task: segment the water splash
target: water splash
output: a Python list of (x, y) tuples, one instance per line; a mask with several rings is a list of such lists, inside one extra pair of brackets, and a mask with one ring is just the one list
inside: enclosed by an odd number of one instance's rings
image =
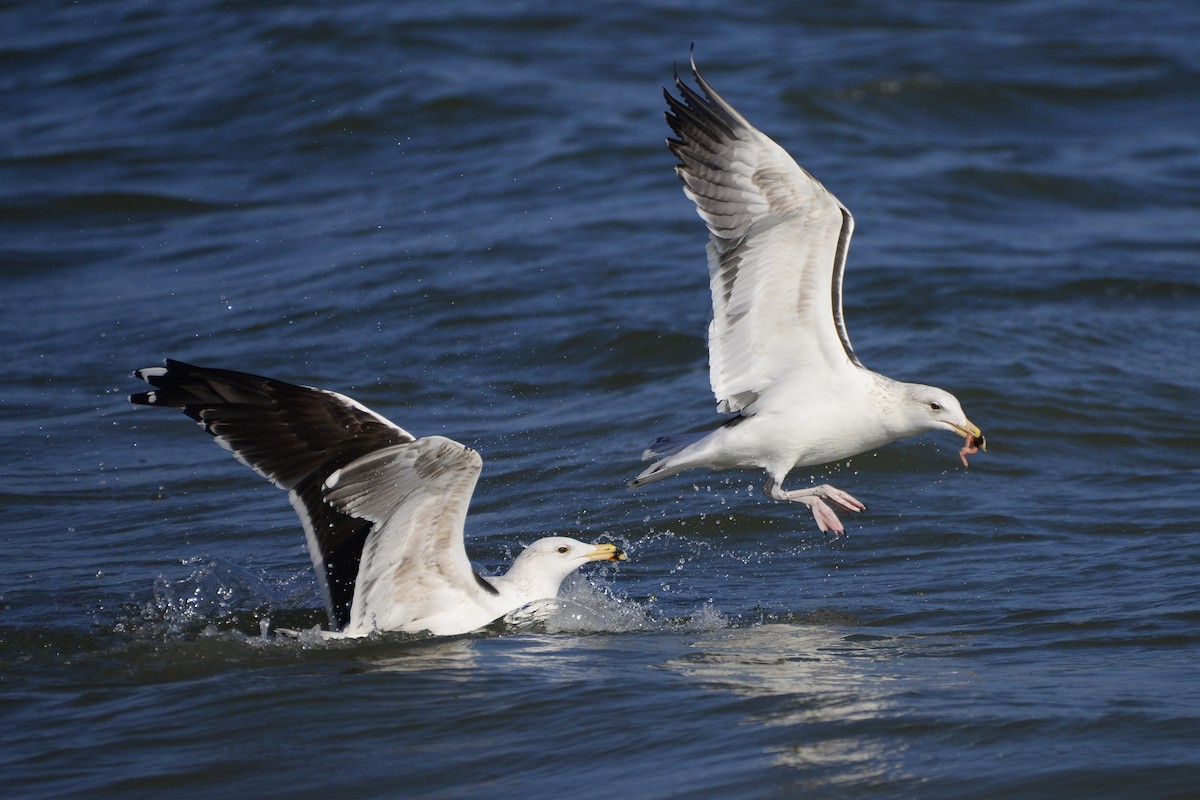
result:
[(532, 604), (507, 616), (504, 622), (514, 630), (531, 630), (553, 634), (624, 633), (675, 630), (707, 631), (727, 627), (728, 621), (708, 602), (682, 618), (671, 618), (655, 613), (654, 599), (638, 600), (619, 594), (610, 584), (595, 584), (578, 575), (572, 575), (564, 583), (557, 599)]
[(261, 636), (264, 630), (272, 626), (272, 618), (283, 613), (313, 608), (314, 602), (311, 575), (306, 571), (281, 579), (274, 579), (221, 558), (203, 556), (185, 560), (182, 564), (192, 568), (190, 574), (175, 581), (161, 575), (154, 582), (154, 601), (145, 605), (141, 613), (146, 623), (161, 625), (163, 636), (194, 636), (214, 627), (218, 630), (234, 628), (250, 636)]

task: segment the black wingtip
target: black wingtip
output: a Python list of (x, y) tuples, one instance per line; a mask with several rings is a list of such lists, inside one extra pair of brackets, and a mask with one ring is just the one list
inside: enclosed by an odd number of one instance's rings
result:
[[(695, 42), (693, 41), (689, 47), (689, 61), (691, 70), (695, 75), (699, 76), (699, 74), (695, 59)], [(678, 67), (678, 60), (673, 61), (673, 78), (676, 85), (682, 88), (683, 84)]]

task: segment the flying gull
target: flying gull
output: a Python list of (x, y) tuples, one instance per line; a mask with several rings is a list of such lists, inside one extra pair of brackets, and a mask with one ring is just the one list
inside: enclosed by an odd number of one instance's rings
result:
[(626, 559), (623, 550), (611, 544), (587, 544), (565, 536), (540, 539), (519, 554), (505, 575), (484, 577), (473, 570), (464, 547), (464, 524), (470, 499), (483, 465), (479, 453), (441, 435), (418, 438), (348, 397), (331, 391), (228, 370), (205, 368), (167, 359), (164, 366), (137, 370), (133, 375), (157, 388), (130, 396), (131, 403), (179, 409), (199, 423), (239, 460), (286, 491), (303, 525), (312, 562), (324, 596), (334, 636), (363, 636), (377, 630), (454, 635), (473, 631), (533, 602), (555, 598), (565, 577), (588, 561)]
[(842, 278), (854, 221), (849, 211), (777, 144), (754, 127), (711, 88), (692, 61), (691, 68), (703, 96), (675, 75), (681, 100), (666, 91), (667, 120), (678, 138), (667, 143), (680, 162), (675, 168), (710, 233), (707, 256), (714, 313), (708, 331), (710, 382), (721, 413), (735, 415), (714, 431), (682, 441), (662, 437), (643, 453), (643, 459), (659, 458), (630, 483), (635, 488), (693, 468), (763, 468), (767, 474), (764, 490), (771, 498), (806, 503), (822, 531), (844, 532), (844, 527), (828, 503), (852, 512), (866, 507), (848, 493), (828, 485), (786, 491), (781, 484), (791, 469), (841, 460), (902, 438), (944, 429), (967, 438), (960, 458), (986, 447), (982, 431), (967, 419), (957, 398), (940, 388), (892, 380), (864, 367), (851, 346), (842, 314)]

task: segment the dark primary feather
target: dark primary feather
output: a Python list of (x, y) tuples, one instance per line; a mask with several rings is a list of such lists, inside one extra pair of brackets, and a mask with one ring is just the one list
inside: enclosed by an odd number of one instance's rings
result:
[(322, 581), (333, 626), (339, 630), (348, 623), (361, 554), (371, 523), (338, 511), (325, 501), (323, 485), (330, 473), (380, 448), (413, 441), (413, 436), (337, 393), (235, 371), (200, 367), (168, 359), (165, 372), (154, 368), (134, 372), (156, 389), (129, 397), (134, 404), (178, 408), (195, 420), (242, 461), (281, 488), (292, 492), (307, 513), (314, 538), (326, 568)]

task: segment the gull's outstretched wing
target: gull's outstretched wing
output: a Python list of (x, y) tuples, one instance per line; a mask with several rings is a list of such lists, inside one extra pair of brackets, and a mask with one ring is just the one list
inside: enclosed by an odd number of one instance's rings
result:
[(341, 629), (349, 623), (361, 556), (373, 523), (362, 517), (346, 513), (325, 500), (325, 480), (336, 471), (373, 454), (415, 441), (411, 434), (350, 398), (337, 393), (234, 371), (199, 367), (168, 359), (165, 366), (138, 370), (133, 374), (157, 388), (129, 397), (132, 403), (180, 409), (198, 422), (240, 461), (288, 492), (290, 501), (302, 521), (314, 567), (326, 601), (332, 628)]
[(692, 70), (702, 95), (675, 76), (681, 100), (664, 91), (669, 108), (667, 119), (678, 138), (667, 140), (671, 150), (680, 160), (677, 171), (711, 234), (707, 250), (713, 306), (709, 335), (711, 385), (722, 413), (753, 413), (753, 403), (779, 379), (793, 376), (819, 382), (829, 371), (861, 366), (850, 344), (842, 316), (842, 275), (854, 221), (847, 209), (773, 141), (751, 125), (706, 82), (692, 61)]

